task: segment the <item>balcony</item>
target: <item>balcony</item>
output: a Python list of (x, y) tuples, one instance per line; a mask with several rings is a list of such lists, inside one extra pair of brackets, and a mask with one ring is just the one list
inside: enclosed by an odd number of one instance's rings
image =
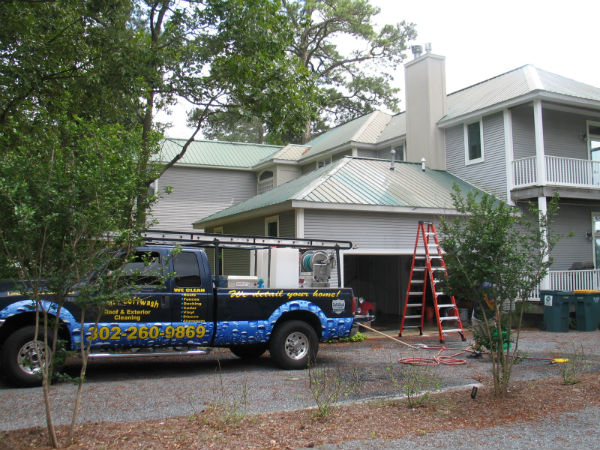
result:
[(549, 185), (570, 188), (596, 189), (600, 188), (600, 161), (596, 161), (580, 159), (551, 156), (545, 156), (545, 180), (541, 182), (537, 174), (537, 166), (536, 156), (513, 160), (513, 189), (517, 189), (538, 186), (545, 186)]

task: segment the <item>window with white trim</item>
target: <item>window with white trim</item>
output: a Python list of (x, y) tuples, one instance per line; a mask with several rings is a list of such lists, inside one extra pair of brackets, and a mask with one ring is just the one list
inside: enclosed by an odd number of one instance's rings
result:
[(392, 148), (395, 152), (395, 160), (398, 161), (406, 161), (405, 147), (403, 143)]
[(317, 161), (316, 165), (317, 169), (323, 167), (332, 163), (332, 157), (330, 157), (325, 159)]
[(270, 190), (274, 188), (274, 175), (272, 171), (266, 170), (261, 173), (258, 178), (257, 190), (257, 194), (261, 194)]
[(465, 156), (465, 164), (472, 164), (484, 161), (483, 125), (481, 120), (478, 121), (464, 125)]
[(279, 235), (279, 215), (274, 215), (276, 216), (272, 216), (265, 218), (265, 236), (270, 237), (278, 237)]

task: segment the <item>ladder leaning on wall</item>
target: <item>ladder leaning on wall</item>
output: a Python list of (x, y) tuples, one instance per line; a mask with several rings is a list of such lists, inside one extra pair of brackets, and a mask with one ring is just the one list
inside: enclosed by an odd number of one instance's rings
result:
[(464, 331), (454, 296), (448, 295), (441, 291), (440, 276), (445, 277), (447, 270), (435, 228), (432, 222), (419, 221), (416, 239), (407, 290), (405, 298), (399, 336), (401, 336), (405, 328), (419, 328), (419, 334), (423, 335), (424, 317), (428, 288), (431, 292), (434, 312), (439, 334), (440, 343), (443, 343), (447, 334), (458, 333), (463, 341), (465, 340)]

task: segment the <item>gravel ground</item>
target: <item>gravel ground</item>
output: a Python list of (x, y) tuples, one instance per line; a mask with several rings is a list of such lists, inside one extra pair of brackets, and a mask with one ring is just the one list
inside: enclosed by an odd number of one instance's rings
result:
[[(286, 371), (278, 369), (266, 355), (255, 362), (240, 361), (227, 350), (216, 350), (207, 356), (150, 358), (142, 360), (108, 360), (91, 362), (85, 387), (79, 421), (128, 421), (185, 416), (198, 413), (212, 404), (221, 403), (249, 414), (274, 411), (302, 409), (313, 406), (308, 385), (310, 371)], [(391, 381), (390, 372), (399, 371), (404, 367), (396, 361), (402, 357), (433, 357), (439, 350), (426, 349), (414, 350), (384, 338), (371, 337), (361, 344), (321, 344), (316, 371), (329, 371), (342, 377), (353, 389), (345, 400), (356, 401), (383, 396), (396, 396), (400, 394)], [(567, 356), (583, 344), (585, 354), (591, 362), (590, 370), (600, 370), (600, 331), (586, 332), (552, 333), (537, 331), (524, 331), (519, 349), (533, 357), (548, 357)], [(45, 425), (41, 388), (16, 389), (0, 383), (0, 431)], [(439, 379), (442, 388), (470, 385), (489, 374), (490, 364), (488, 357), (470, 358), (464, 354), (457, 356), (468, 361), (465, 365), (434, 367), (430, 369)], [(55, 424), (70, 423), (69, 413), (74, 396), (75, 387), (67, 383), (57, 383), (52, 389)], [(541, 359), (528, 359), (514, 368), (514, 379), (531, 379), (560, 375), (559, 367)], [(422, 344), (435, 345), (439, 343), (435, 334), (428, 336), (407, 336), (402, 339), (414, 345)], [(446, 347), (465, 349), (469, 344), (454, 338), (446, 340)], [(458, 350), (446, 350), (443, 355), (454, 355)]]
[(489, 429), (469, 430), (459, 430), (451, 432), (433, 433), (420, 436), (408, 436), (401, 439), (358, 441), (315, 447), (324, 450), (389, 450), (410, 448), (415, 449), (483, 449), (597, 449), (600, 441), (600, 408), (594, 407), (563, 414), (557, 417), (510, 426), (500, 426)]

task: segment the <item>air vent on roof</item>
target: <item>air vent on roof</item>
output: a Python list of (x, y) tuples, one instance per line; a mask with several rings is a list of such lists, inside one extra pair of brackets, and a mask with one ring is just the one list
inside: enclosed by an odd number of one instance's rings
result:
[(415, 59), (419, 57), (423, 52), (423, 47), (420, 45), (413, 45), (412, 47), (411, 45), (411, 50)]

